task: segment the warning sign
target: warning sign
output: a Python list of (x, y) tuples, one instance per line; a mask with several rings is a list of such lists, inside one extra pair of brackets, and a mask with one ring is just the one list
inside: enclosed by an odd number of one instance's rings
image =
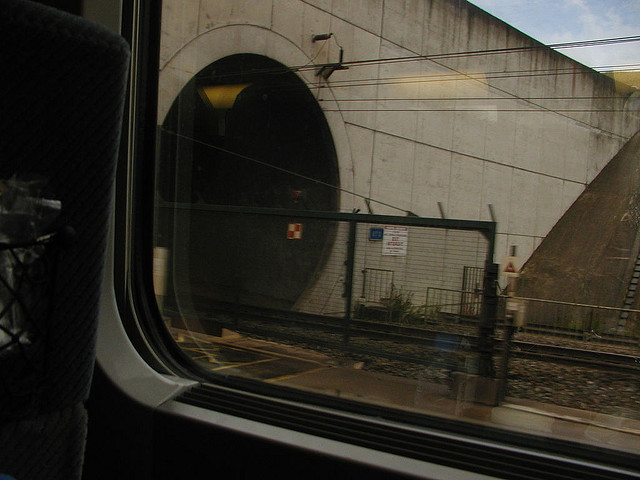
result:
[(382, 250), (382, 255), (407, 256), (408, 232), (408, 227), (400, 226), (386, 226), (384, 230)]
[(521, 267), (521, 261), (519, 257), (513, 256), (509, 256), (504, 258), (501, 264), (500, 270), (501, 274), (503, 274), (508, 277), (518, 277)]
[(287, 236), (288, 239), (295, 239), (299, 240), (302, 239), (302, 224), (300, 223), (289, 223), (288, 225)]
[(517, 272), (513, 263), (511, 262), (509, 262), (506, 266), (504, 270), (504, 273), (517, 273)]

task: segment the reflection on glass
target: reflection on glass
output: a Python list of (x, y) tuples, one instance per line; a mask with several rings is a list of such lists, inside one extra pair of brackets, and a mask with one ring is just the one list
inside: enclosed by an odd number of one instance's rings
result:
[[(281, 9), (276, 2), (165, 1), (159, 84), (154, 273), (157, 301), (168, 329), (193, 360), (218, 377), (237, 376), (331, 396), (637, 453), (640, 447), (639, 322), (640, 247), (638, 243), (640, 175), (637, 166), (640, 120), (634, 74), (600, 73), (559, 53), (585, 43), (546, 47), (469, 3), (445, 0), (411, 1), (398, 5), (381, 2), (293, 2)], [(599, 47), (624, 43), (611, 31), (612, 40), (593, 43)]]

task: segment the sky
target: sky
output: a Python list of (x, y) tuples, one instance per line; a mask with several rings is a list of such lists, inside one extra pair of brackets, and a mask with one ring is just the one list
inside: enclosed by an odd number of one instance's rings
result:
[[(614, 38), (640, 35), (640, 0), (469, 0), (474, 4), (537, 40), (547, 44)], [(565, 49), (558, 51), (588, 66), (602, 70), (616, 70), (616, 68), (597, 68), (599, 67), (635, 64), (634, 70), (640, 69), (640, 41), (627, 44)]]

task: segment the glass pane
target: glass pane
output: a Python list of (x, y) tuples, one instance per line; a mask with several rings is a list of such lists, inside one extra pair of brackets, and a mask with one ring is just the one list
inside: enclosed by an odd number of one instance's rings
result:
[[(435, 0), (396, 2), (360, 1), (164, 0), (160, 56), (154, 226), (154, 276), (157, 302), (166, 325), (180, 347), (215, 376), (237, 376), (325, 395), (634, 453), (640, 449), (640, 323), (639, 173), (637, 163), (640, 122), (638, 84), (640, 7), (624, 2), (530, 2), (529, 11), (513, 2), (474, 2)], [(587, 18), (602, 18), (595, 30)]]

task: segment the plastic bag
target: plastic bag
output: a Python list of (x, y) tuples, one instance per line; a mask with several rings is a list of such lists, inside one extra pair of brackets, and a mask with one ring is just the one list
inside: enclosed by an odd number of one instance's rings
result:
[(0, 243), (15, 245), (36, 242), (39, 237), (43, 235), (59, 215), (61, 208), (61, 201), (42, 198), (42, 191), (46, 182), (40, 179), (22, 180), (13, 178), (8, 180), (0, 180)]
[(31, 343), (33, 336), (38, 334), (38, 329), (34, 322), (34, 315), (41, 306), (41, 291), (46, 280), (46, 269), (42, 268), (42, 258), (45, 252), (49, 230), (59, 215), (62, 206), (60, 201), (42, 198), (42, 192), (46, 182), (40, 179), (14, 179), (0, 180), (0, 352), (9, 350), (17, 346)]

